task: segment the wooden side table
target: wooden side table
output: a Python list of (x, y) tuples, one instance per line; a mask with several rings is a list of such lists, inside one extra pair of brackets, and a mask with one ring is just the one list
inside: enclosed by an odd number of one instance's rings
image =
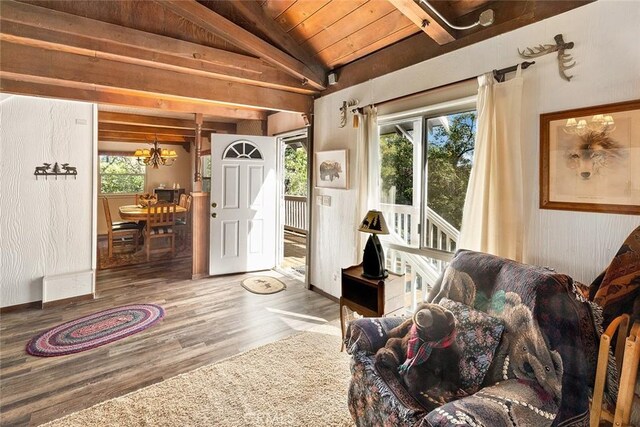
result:
[(341, 281), (340, 314), (343, 342), (345, 337), (346, 329), (345, 307), (365, 317), (379, 317), (401, 313), (404, 308), (404, 275), (389, 273), (389, 277), (382, 279), (369, 279), (362, 276), (362, 263), (342, 270)]

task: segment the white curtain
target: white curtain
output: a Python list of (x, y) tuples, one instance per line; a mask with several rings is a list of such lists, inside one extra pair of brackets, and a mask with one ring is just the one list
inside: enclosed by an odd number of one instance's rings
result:
[(523, 186), (521, 144), (521, 105), (523, 82), (519, 66), (514, 79), (500, 83), (495, 82), (491, 72), (478, 77), (478, 123), (472, 170), (466, 196), (460, 238), (458, 247), (490, 253), (522, 262), (523, 250)]
[[(359, 117), (360, 121), (357, 131), (357, 141), (355, 153), (356, 159), (356, 171), (357, 185), (355, 189), (357, 198), (356, 203), (355, 220), (358, 226), (369, 210), (376, 207), (379, 199), (377, 195), (379, 186), (378, 181), (379, 174), (378, 165), (379, 149), (377, 115), (377, 110), (375, 106), (367, 106)], [(355, 254), (357, 262), (361, 261), (362, 255), (368, 234), (357, 232), (359, 234), (356, 239)]]

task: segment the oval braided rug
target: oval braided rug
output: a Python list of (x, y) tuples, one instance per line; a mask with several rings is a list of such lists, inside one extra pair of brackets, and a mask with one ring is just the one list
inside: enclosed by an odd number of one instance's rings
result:
[(164, 317), (164, 309), (158, 305), (148, 304), (138, 304), (119, 307), (99, 312), (70, 321), (46, 331), (31, 339), (25, 350), (31, 355), (47, 357), (76, 353), (106, 344), (144, 330), (156, 323)]

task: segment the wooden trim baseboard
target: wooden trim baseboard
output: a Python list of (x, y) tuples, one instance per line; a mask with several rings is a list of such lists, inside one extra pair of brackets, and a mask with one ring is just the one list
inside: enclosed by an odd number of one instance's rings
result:
[(55, 307), (62, 306), (77, 302), (94, 299), (94, 294), (87, 294), (83, 295), (67, 298), (48, 302), (41, 302), (41, 308), (44, 309)]
[(0, 314), (4, 314), (17, 311), (25, 310), (31, 308), (40, 308), (41, 306), (41, 301), (33, 301), (35, 302), (30, 302), (26, 303), (3, 307), (0, 308)]
[(310, 290), (319, 294), (337, 303), (339, 303), (339, 298), (336, 297), (311, 284), (310, 285)]

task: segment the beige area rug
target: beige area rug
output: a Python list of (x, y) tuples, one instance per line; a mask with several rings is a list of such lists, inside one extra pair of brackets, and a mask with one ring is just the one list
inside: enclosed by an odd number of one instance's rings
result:
[(286, 289), (286, 285), (282, 282), (274, 277), (266, 276), (254, 276), (243, 280), (242, 285), (245, 289), (253, 293), (260, 294), (271, 294), (279, 292)]
[(100, 404), (46, 424), (50, 427), (57, 426), (274, 426), (354, 426), (347, 405), (347, 393), (350, 376), (348, 355), (340, 352), (340, 330), (334, 326), (323, 325), (276, 342), (172, 378)]

